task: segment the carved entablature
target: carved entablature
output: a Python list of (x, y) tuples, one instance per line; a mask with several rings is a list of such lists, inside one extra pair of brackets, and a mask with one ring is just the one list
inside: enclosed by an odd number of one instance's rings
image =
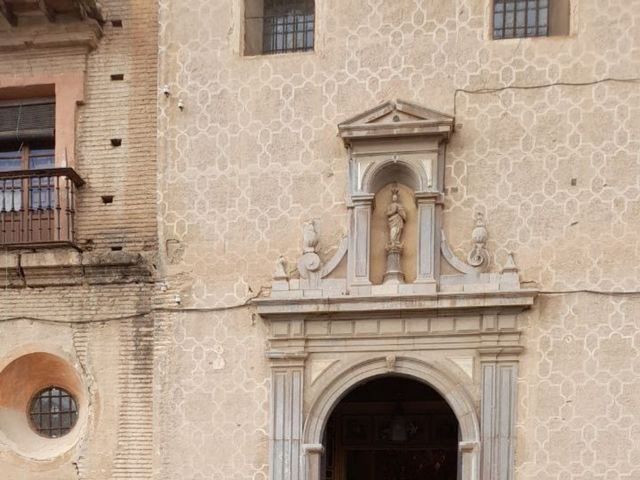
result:
[(391, 177), (409, 186), (417, 192), (442, 192), (444, 174), (442, 158), (438, 158), (444, 154), (442, 147), (453, 131), (453, 118), (434, 111), (398, 100), (388, 102), (346, 121), (338, 126), (339, 132), (350, 153), (350, 177), (349, 192), (352, 202), (360, 195), (375, 194)]

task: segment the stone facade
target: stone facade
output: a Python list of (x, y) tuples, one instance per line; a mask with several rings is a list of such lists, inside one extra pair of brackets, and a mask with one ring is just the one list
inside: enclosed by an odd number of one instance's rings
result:
[[(79, 197), (78, 238), (83, 251), (21, 250), (1, 253), (5, 287), (0, 294), (0, 374), (15, 359), (36, 351), (57, 355), (80, 374), (89, 411), (76, 444), (51, 452), (19, 452), (22, 439), (8, 438), (0, 426), (0, 461), (7, 478), (314, 479), (319, 470), (323, 423), (340, 396), (362, 380), (391, 373), (413, 377), (434, 385), (453, 407), (461, 425), (461, 478), (488, 480), (640, 479), (640, 348), (640, 252), (636, 235), (640, 228), (640, 50), (638, 0), (571, 0), (568, 35), (492, 41), (490, 0), (316, 0), (315, 51), (265, 56), (245, 56), (243, 0), (102, 1), (108, 19), (123, 19), (122, 31), (107, 22), (97, 44), (0, 51), (0, 90), (7, 78), (84, 71), (86, 92), (77, 116), (76, 169), (88, 181)], [(434, 280), (412, 289), (420, 275), (419, 240), (406, 242), (405, 272), (410, 288), (354, 282), (350, 261), (365, 244), (375, 253), (360, 255), (378, 284), (384, 276), (384, 219), (373, 209), (370, 243), (359, 243), (356, 209), (363, 205), (354, 186), (353, 151), (341, 128), (360, 115), (397, 98), (451, 119), (450, 130), (432, 157), (443, 166), (422, 189), (400, 190), (400, 201), (433, 199), (433, 235), (424, 247), (434, 265)], [(303, 246), (321, 262), (320, 279), (301, 273)], [(418, 201), (404, 235), (417, 235)], [(303, 224), (313, 220), (318, 239), (305, 239)], [(284, 434), (273, 427), (280, 419), (290, 427)], [(110, 138), (123, 138), (122, 147), (112, 148)], [(110, 75), (123, 73), (125, 81), (111, 82)]]
[[(523, 350), (518, 359), (514, 479), (636, 478), (640, 473), (639, 451), (632, 446), (640, 425), (634, 402), (638, 395), (638, 262), (638, 161), (640, 98), (636, 2), (571, 1), (570, 35), (546, 38), (494, 41), (490, 40), (490, 1), (316, 1), (317, 29), (315, 52), (271, 56), (243, 56), (243, 1), (182, 2), (161, 1), (161, 85), (168, 85), (171, 96), (160, 101), (160, 233), (168, 288), (180, 295), (185, 312), (172, 320), (159, 375), (168, 390), (159, 397), (159, 478), (267, 478), (269, 469), (269, 379), (262, 353), (266, 335), (263, 320), (243, 304), (269, 286), (276, 259), (283, 254), (292, 270), (301, 251), (304, 221), (315, 220), (320, 235), (319, 256), (328, 263), (348, 230), (348, 153), (337, 134), (340, 123), (383, 102), (399, 98), (455, 117), (455, 128), (446, 150), (443, 225), (448, 242), (457, 258), (465, 258), (471, 247), (474, 212), (479, 211), (486, 217), (491, 272), (501, 271), (513, 251), (523, 286), (539, 289), (533, 308), (517, 316)], [(201, 372), (204, 357), (220, 366), (205, 382), (187, 372)], [(480, 357), (472, 356), (472, 383), (480, 389)], [(342, 367), (334, 365), (327, 374), (339, 375)], [(324, 353), (329, 364), (338, 357)]]

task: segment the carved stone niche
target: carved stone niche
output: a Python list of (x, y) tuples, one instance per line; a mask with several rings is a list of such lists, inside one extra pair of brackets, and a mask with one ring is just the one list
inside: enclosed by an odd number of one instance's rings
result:
[[(339, 124), (339, 131), (349, 152), (349, 181), (350, 235), (348, 265), (348, 280), (350, 291), (363, 294), (378, 293), (424, 293), (435, 292), (440, 266), (440, 224), (444, 176), (444, 164), (445, 144), (453, 130), (453, 117), (398, 100), (388, 102)], [(416, 213), (413, 228), (408, 230), (402, 242), (408, 246), (407, 253), (415, 260), (415, 279), (412, 284), (386, 285), (372, 288), (371, 273), (371, 261), (382, 252), (371, 251), (377, 246), (372, 242), (372, 215), (376, 194), (392, 182), (401, 185), (412, 192)]]
[[(485, 273), (489, 257), (486, 247), (489, 231), (481, 214), (477, 214), (470, 236), (474, 245), (464, 260), (455, 256), (441, 231), (445, 145), (453, 131), (453, 118), (400, 100), (386, 103), (342, 123), (338, 127), (349, 153), (349, 231), (332, 258), (322, 259), (319, 254), (322, 220), (304, 222), (300, 255), (296, 262), (298, 275), (291, 279), (286, 258), (276, 258), (271, 293), (252, 301), (269, 328), (268, 357), (272, 367), (270, 476), (272, 480), (322, 480), (323, 432), (331, 411), (348, 391), (371, 378), (399, 374), (431, 385), (449, 404), (458, 418), (460, 434), (458, 468), (460, 480), (513, 480), (514, 435), (518, 356), (523, 349), (518, 314), (532, 305), (537, 292), (520, 286), (518, 270), (511, 255), (500, 273)], [(385, 251), (378, 246), (378, 254), (405, 253), (415, 266), (398, 273), (396, 259), (387, 263), (385, 275), (372, 282), (372, 230), (383, 205), (375, 205), (375, 197), (406, 206), (408, 223), (401, 238), (391, 230), (398, 226), (389, 221)], [(440, 261), (446, 261), (459, 273), (440, 276)], [(412, 257), (406, 251), (413, 247), (415, 251)], [(397, 199), (391, 196), (397, 187)]]

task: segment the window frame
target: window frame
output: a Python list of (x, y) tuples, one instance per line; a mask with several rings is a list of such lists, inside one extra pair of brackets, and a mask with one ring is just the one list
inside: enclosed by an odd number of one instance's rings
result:
[[(76, 149), (78, 113), (85, 100), (85, 71), (73, 70), (66, 73), (51, 73), (22, 76), (13, 74), (0, 74), (0, 103), (27, 102), (50, 98), (54, 106), (54, 125), (51, 140), (54, 146), (52, 168), (36, 168), (14, 171), (13, 167), (7, 172), (0, 173), (0, 187), (3, 183), (11, 189), (10, 181), (21, 182), (21, 202), (19, 210), (0, 211), (0, 247), (5, 248), (43, 247), (74, 246), (77, 240), (77, 205), (78, 189), (86, 183), (76, 172)], [(19, 145), (20, 140), (31, 145), (35, 143), (40, 145), (37, 132), (30, 132), (23, 138), (16, 136), (14, 143)], [(2, 140), (3, 147), (10, 149), (13, 139), (6, 134)], [(8, 206), (15, 204), (12, 197), (6, 203), (4, 195), (0, 200)], [(30, 166), (21, 156), (21, 167)], [(30, 187), (33, 191), (32, 199), (28, 198)], [(37, 208), (29, 208), (30, 200), (32, 205)]]
[[(0, 212), (18, 212), (24, 209), (29, 210), (54, 210), (57, 204), (53, 190), (54, 190), (53, 177), (48, 177), (43, 177), (27, 178), (11, 180), (4, 180), (0, 181)], [(55, 169), (55, 139), (51, 141), (51, 146), (47, 148), (36, 148), (31, 145), (37, 144), (37, 140), (31, 144), (26, 143), (22, 143), (16, 151), (20, 157), (20, 168), (13, 170), (0, 170), (2, 172)], [(51, 165), (44, 167), (31, 167), (32, 151), (49, 151), (53, 161)], [(12, 210), (5, 209), (7, 205), (6, 196), (16, 198), (15, 193), (19, 192), (18, 198), (21, 200), (17, 206), (15, 200), (11, 200)], [(12, 190), (8, 192), (5, 189), (8, 181), (12, 184)], [(10, 152), (14, 150), (5, 150), (5, 147), (0, 146), (0, 151), (5, 152)], [(39, 199), (34, 202), (34, 198)], [(43, 202), (43, 198), (47, 199)]]
[(494, 6), (497, 0), (487, 0), (484, 6), (485, 15), (484, 32), (484, 39), (488, 41), (494, 41), (507, 44), (511, 42), (515, 42), (526, 40), (539, 42), (556, 41), (559, 39), (574, 37), (577, 33), (578, 24), (577, 19), (579, 12), (579, 3), (575, 0), (548, 0), (547, 35), (541, 36), (505, 37), (506, 38), (494, 37), (495, 30), (494, 25), (495, 18), (494, 13)]
[[(492, 39), (497, 40), (532, 38), (546, 37), (550, 36), (550, 4), (552, 0), (492, 0), (492, 27), (491, 31)], [(497, 9), (501, 5), (502, 25), (498, 30), (496, 25)], [(518, 13), (523, 11), (523, 25), (518, 27)], [(535, 12), (535, 21), (533, 25), (529, 25), (530, 16), (529, 15), (531, 11)], [(541, 11), (546, 11), (545, 23), (541, 25)], [(510, 12), (513, 19), (508, 28), (506, 19)], [(525, 7), (522, 11), (518, 9), (520, 3), (524, 3)], [(522, 36), (517, 34), (517, 30), (523, 30)], [(500, 36), (495, 34), (499, 29), (502, 33)], [(532, 34), (528, 32), (532, 29), (536, 32)], [(540, 5), (541, 2), (545, 2), (544, 6)], [(507, 9), (512, 5), (512, 10)], [(508, 33), (514, 34), (507, 37)], [(533, 9), (529, 6), (533, 4)], [(544, 29), (543, 33), (540, 32)]]
[[(276, 3), (282, 0), (263, 0), (262, 31), (262, 55), (269, 55), (314, 51), (316, 17), (314, 0), (283, 0), (290, 2), (281, 12), (277, 13), (278, 5), (272, 5), (274, 12), (267, 12), (267, 6), (270, 1)], [(271, 32), (267, 31), (267, 22), (276, 20), (275, 24), (271, 24)], [(302, 46), (298, 48), (298, 37), (301, 33)], [(271, 49), (267, 49), (267, 43), (277, 45)], [(277, 47), (280, 38), (283, 45), (282, 49)], [(311, 34), (311, 41), (307, 42), (309, 33)], [(277, 32), (279, 25), (283, 31)], [(302, 32), (297, 30), (302, 25)], [(292, 47), (288, 47), (290, 39)], [(311, 29), (307, 28), (310, 23)]]
[[(258, 57), (303, 54), (315, 53), (318, 43), (318, 17), (317, 12), (318, 6), (316, 0), (283, 0), (291, 4), (285, 7), (290, 11), (302, 7), (309, 8), (308, 11), (301, 10), (301, 15), (284, 14), (280, 15), (267, 15), (267, 3), (274, 0), (244, 0), (244, 9), (242, 14), (241, 55), (245, 57)], [(268, 19), (283, 18), (292, 17), (292, 21), (278, 23), (286, 30), (290, 27), (290, 31), (285, 31), (281, 34), (283, 38), (282, 43), (286, 44), (289, 37), (301, 35), (302, 47), (282, 48), (267, 48), (268, 39), (267, 24)], [(277, 29), (278, 25), (274, 25), (273, 30)], [(293, 45), (298, 44), (294, 38)], [(301, 25), (303, 30), (298, 30)], [(310, 32), (311, 38), (307, 37)]]
[[(38, 389), (36, 393), (31, 397), (27, 405), (27, 409), (26, 413), (29, 425), (34, 433), (43, 438), (50, 440), (54, 440), (65, 437), (71, 433), (76, 426), (80, 417), (80, 408), (78, 400), (74, 394), (67, 388), (56, 385), (49, 385), (42, 388)], [(59, 412), (70, 415), (70, 425), (66, 431), (56, 436), (49, 435), (43, 432), (33, 418), (34, 413), (33, 411), (35, 402), (37, 402), (45, 392), (49, 392), (55, 389), (70, 399), (70, 405), (74, 406), (67, 412)], [(49, 431), (54, 431), (49, 422)], [(60, 427), (56, 429), (62, 431), (64, 427)], [(50, 416), (51, 412), (45, 413)], [(37, 414), (42, 415), (43, 411)], [(70, 414), (74, 414), (73, 418)]]

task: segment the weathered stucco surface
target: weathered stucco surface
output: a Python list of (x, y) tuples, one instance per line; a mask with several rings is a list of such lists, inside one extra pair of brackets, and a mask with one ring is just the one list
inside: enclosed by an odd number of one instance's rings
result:
[[(388, 99), (400, 98), (456, 117), (446, 156), (444, 228), (448, 241), (461, 259), (470, 251), (474, 212), (484, 212), (489, 233), (490, 271), (499, 272), (513, 251), (523, 284), (540, 290), (532, 309), (519, 316), (525, 350), (519, 358), (516, 463), (517, 480), (634, 480), (640, 477), (640, 253), (640, 223), (640, 0), (572, 0), (570, 36), (500, 41), (489, 40), (490, 0), (317, 0), (316, 51), (274, 56), (243, 56), (243, 0), (159, 0), (159, 7), (149, 0), (101, 0), (109, 19), (123, 19), (123, 29), (108, 23), (96, 50), (57, 46), (0, 52), (0, 78), (86, 72), (85, 101), (77, 110), (76, 166), (87, 182), (78, 199), (78, 239), (85, 251), (0, 251), (0, 375), (13, 360), (37, 351), (57, 356), (79, 375), (89, 414), (81, 424), (80, 439), (72, 446), (56, 444), (48, 461), (19, 454), (0, 428), (0, 472), (9, 480), (113, 479), (266, 480), (269, 475), (269, 402), (272, 372), (266, 356), (270, 328), (249, 302), (271, 284), (276, 259), (283, 254), (292, 265), (301, 252), (303, 222), (314, 219), (320, 233), (319, 256), (328, 261), (347, 230), (347, 152), (338, 133), (337, 124)], [(371, 352), (342, 354), (328, 341), (324, 352), (308, 360), (309, 394), (330, 396), (332, 378), (367, 360)], [(473, 348), (461, 348), (456, 359), (431, 351), (414, 352), (404, 344), (402, 354), (443, 368), (457, 385), (466, 385), (477, 400), (480, 363)], [(379, 336), (431, 327), (432, 318), (410, 322), (363, 319), (314, 325), (317, 342), (352, 331)], [(476, 332), (483, 321), (479, 318), (440, 318), (434, 324)], [(388, 361), (382, 352), (377, 361), (382, 372)], [(112, 148), (111, 138), (123, 138), (122, 147)], [(112, 82), (111, 74), (124, 74), (124, 81)], [(102, 203), (103, 195), (114, 195), (113, 204)]]
[[(103, 35), (93, 51), (78, 40), (82, 24), (78, 19), (60, 18), (52, 25), (44, 18), (25, 21), (22, 16), (17, 27), (10, 27), (0, 15), (0, 87), (58, 79), (56, 99), (67, 100), (80, 86), (84, 88), (83, 104), (66, 103), (57, 113), (76, 116), (58, 124), (75, 127), (75, 164), (63, 147), (57, 150), (56, 166), (72, 166), (87, 183), (78, 193), (76, 234), (83, 253), (70, 248), (0, 250), (0, 375), (12, 361), (37, 352), (54, 355), (81, 379), (78, 396), (83, 413), (74, 433), (57, 441), (40, 438), (29, 429), (26, 420), (27, 405), (10, 405), (0, 398), (0, 410), (24, 421), (20, 431), (10, 439), (3, 423), (0, 427), (0, 477), (7, 480), (131, 479), (150, 478), (152, 471), (152, 422), (153, 324), (151, 318), (153, 255), (156, 249), (155, 192), (156, 136), (157, 6), (147, 0), (101, 0), (109, 19), (102, 27)], [(17, 392), (31, 398), (37, 372), (52, 381), (57, 377), (40, 370), (29, 373), (29, 379), (2, 386), (2, 395)], [(57, 146), (63, 146), (70, 132), (57, 130)], [(109, 140), (121, 137), (123, 145), (114, 149)], [(112, 204), (103, 204), (102, 195), (113, 195)], [(21, 44), (20, 39), (33, 39), (36, 46)], [(113, 74), (124, 74), (123, 81), (111, 81)], [(18, 449), (14, 443), (22, 437), (28, 437)], [(121, 29), (110, 22), (118, 19), (123, 21)], [(32, 445), (49, 444), (36, 452)], [(46, 35), (54, 29), (61, 35)]]
[(640, 452), (633, 441), (640, 434), (639, 327), (640, 301), (637, 295), (598, 293), (639, 290), (640, 165), (640, 86), (637, 81), (613, 81), (640, 77), (639, 1), (572, 1), (572, 36), (500, 41), (489, 40), (489, 0), (317, 1), (316, 52), (264, 57), (242, 57), (242, 1), (236, 0), (160, 1), (160, 85), (168, 85), (171, 96), (159, 98), (159, 162), (160, 234), (168, 292), (180, 295), (181, 308), (202, 309), (169, 318), (163, 329), (166, 345), (155, 371), (166, 392), (157, 394), (157, 478), (266, 478), (268, 372), (262, 353), (266, 330), (250, 308), (205, 311), (241, 304), (268, 285), (278, 254), (294, 260), (300, 252), (303, 222), (315, 218), (321, 234), (321, 257), (328, 258), (347, 228), (346, 189), (348, 155), (337, 135), (337, 123), (389, 99), (400, 98), (455, 116), (456, 130), (448, 147), (444, 225), (449, 241), (460, 256), (469, 249), (474, 210), (486, 213), (493, 270), (504, 265), (508, 252), (514, 252), (523, 280), (541, 289), (534, 308), (523, 316), (526, 349), (520, 364), (516, 469), (517, 479), (630, 479), (640, 477)]

